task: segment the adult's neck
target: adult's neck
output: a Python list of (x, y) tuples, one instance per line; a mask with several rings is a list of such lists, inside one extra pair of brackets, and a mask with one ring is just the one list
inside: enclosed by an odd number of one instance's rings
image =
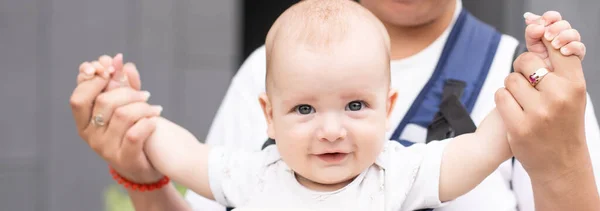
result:
[(431, 44), (439, 37), (440, 37), (452, 22), (456, 6), (456, 3), (450, 3), (449, 8), (439, 17), (427, 23), (416, 26), (394, 26), (387, 23), (384, 23), (391, 39), (391, 59), (394, 60), (406, 58), (416, 54), (426, 48)]

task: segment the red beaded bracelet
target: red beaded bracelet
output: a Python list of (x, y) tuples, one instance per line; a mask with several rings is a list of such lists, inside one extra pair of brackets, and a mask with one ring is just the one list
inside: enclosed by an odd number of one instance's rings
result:
[(125, 188), (130, 190), (143, 192), (146, 191), (151, 191), (162, 188), (163, 186), (167, 185), (170, 181), (169, 177), (165, 176), (157, 182), (148, 184), (140, 184), (132, 182), (126, 179), (120, 175), (111, 167), (109, 167), (111, 175), (112, 175), (113, 179), (117, 181), (119, 185), (120, 184), (123, 185)]

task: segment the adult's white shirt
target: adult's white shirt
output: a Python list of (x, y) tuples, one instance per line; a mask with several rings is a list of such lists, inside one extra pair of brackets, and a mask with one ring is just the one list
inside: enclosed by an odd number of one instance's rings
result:
[[(267, 126), (257, 97), (265, 91), (266, 56), (264, 45), (256, 50), (248, 57), (232, 80), (231, 84), (214, 120), (206, 140), (207, 145), (223, 145), (234, 148), (240, 148), (252, 150), (259, 150), (268, 137), (266, 133)], [(494, 211), (520, 210), (529, 211), (534, 211), (533, 194), (529, 177), (518, 161), (513, 166), (509, 159), (479, 185), (471, 191), (448, 204), (444, 207), (436, 210), (447, 211), (477, 211), (481, 210)], [(395, 125), (399, 124), (417, 96), (431, 76), (440, 57), (450, 31), (454, 25), (454, 20), (442, 35), (425, 49), (414, 55), (404, 59), (391, 61), (391, 86), (399, 91), (398, 98), (390, 120)], [(510, 73), (515, 49), (519, 43), (516, 39), (507, 35), (502, 35), (498, 48), (489, 72), (471, 114), (473, 120), (477, 126), (489, 112), (495, 107), (494, 96), (496, 90), (504, 86), (504, 78)], [(585, 116), (586, 136), (594, 168), (595, 177), (600, 181), (600, 131), (594, 112), (592, 103), (588, 96)], [(191, 191), (187, 191), (186, 199), (195, 210), (224, 211), (224, 207)], [(424, 142), (426, 137), (426, 129), (409, 124), (400, 137), (407, 140)], [(462, 2), (458, 0), (454, 16), (455, 20), (462, 8)], [(387, 135), (389, 139), (394, 130), (390, 130)]]

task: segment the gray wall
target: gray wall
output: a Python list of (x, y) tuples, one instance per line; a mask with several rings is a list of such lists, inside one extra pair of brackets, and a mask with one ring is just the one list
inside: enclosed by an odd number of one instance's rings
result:
[(525, 25), (523, 21), (523, 14), (526, 10), (525, 6), (527, 2), (519, 0), (462, 0), (463, 4), (465, 8), (469, 9), (470, 12), (485, 22), (494, 26), (503, 33), (511, 35), (520, 40), (523, 40), (523, 36)]
[(0, 133), (0, 210), (103, 210), (103, 190), (111, 181), (106, 164), (77, 136), (68, 101), (74, 86), (79, 62), (96, 59), (100, 54), (123, 52), (126, 60), (135, 62), (142, 75), (143, 88), (152, 92), (151, 102), (165, 106), (164, 115), (182, 124), (199, 137), (204, 137), (236, 67), (238, 47), (238, 1), (230, 0), (208, 1), (181, 0), (177, 1), (148, 0), (108, 1), (81, 0), (0, 0)]
[[(101, 54), (123, 52), (126, 60), (135, 62), (141, 71), (143, 88), (152, 92), (151, 102), (165, 106), (164, 115), (183, 125), (200, 138), (204, 137), (237, 64), (239, 27), (238, 19), (240, 1), (229, 0), (209, 1), (180, 0), (176, 1), (149, 0), (107, 1), (82, 0), (0, 0), (0, 122), (0, 210), (103, 210), (103, 188), (111, 182), (105, 163), (77, 136), (68, 103), (68, 98), (74, 88), (78, 63), (94, 59)], [(600, 64), (598, 60), (600, 44), (595, 38), (600, 36), (599, 2), (594, 0), (560, 1), (556, 0), (496, 1), (463, 0), (472, 12), (518, 38), (522, 38), (522, 15), (524, 11), (540, 12), (550, 9), (559, 10), (581, 32), (588, 47), (588, 55), (584, 63), (590, 92), (595, 103), (600, 97), (600, 76), (596, 69)]]

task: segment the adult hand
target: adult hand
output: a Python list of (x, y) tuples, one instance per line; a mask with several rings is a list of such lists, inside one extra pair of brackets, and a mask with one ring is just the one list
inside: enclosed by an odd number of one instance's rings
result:
[(552, 46), (550, 42), (543, 38), (542, 42), (548, 52), (548, 58), (553, 67), (553, 71), (549, 72), (534, 87), (529, 80), (530, 75), (542, 68), (548, 68), (545, 61), (534, 53), (528, 52), (519, 56), (513, 65), (516, 72), (509, 75), (505, 81), (505, 89), (499, 89), (496, 95), (496, 104), (508, 131), (509, 144), (514, 155), (522, 164), (532, 180), (536, 209), (545, 210), (571, 210), (596, 209), (600, 205), (585, 135), (584, 119), (586, 103), (586, 86), (580, 58), (573, 56), (564, 56)]
[(143, 142), (154, 130), (155, 124), (152, 119), (147, 118), (160, 115), (162, 108), (158, 106), (151, 106), (146, 103), (149, 96), (149, 92), (139, 91), (141, 85), (138, 72), (133, 64), (122, 65), (122, 55), (118, 54), (114, 59), (107, 56), (101, 56), (98, 61), (90, 62), (85, 62), (80, 65), (80, 72), (77, 78), (78, 84), (71, 97), (70, 102), (77, 127), (79, 135), (89, 144), (91, 148), (112, 166), (122, 176), (130, 180), (141, 183), (152, 183), (160, 179), (162, 175), (156, 171), (148, 161), (143, 151)]
[[(499, 109), (504, 108), (504, 115), (509, 115), (506, 109), (520, 109), (521, 113), (510, 114), (513, 120), (521, 121), (516, 117), (525, 118), (530, 124), (507, 124), (519, 130), (510, 130), (509, 134), (515, 143), (520, 143), (520, 140), (526, 140), (530, 147), (540, 150), (544, 148), (527, 136), (533, 136), (538, 140), (545, 140), (543, 135), (551, 134), (547, 137), (559, 138), (544, 130), (560, 129), (564, 131), (580, 131), (584, 137), (583, 123), (586, 97), (585, 83), (581, 66), (581, 60), (585, 55), (585, 46), (580, 42), (581, 36), (566, 20), (562, 20), (560, 13), (553, 11), (548, 11), (541, 16), (531, 13), (524, 13), (525, 20), (528, 25), (525, 34), (528, 52), (519, 56), (513, 65), (516, 72), (508, 76), (505, 81), (506, 88), (511, 93), (501, 90), (497, 93), (497, 101), (513, 103), (509, 104), (498, 105)], [(543, 165), (554, 163), (536, 159), (545, 157), (543, 156), (530, 157), (536, 162), (528, 162), (521, 159), (528, 159), (530, 154), (527, 147), (519, 147), (513, 152), (530, 174), (536, 172), (535, 168), (550, 169)], [(532, 86), (528, 80), (530, 75), (540, 68), (552, 69), (553, 63), (561, 68), (544, 79), (544, 84), (537, 85), (537, 89)], [(579, 119), (572, 118), (564, 113), (560, 113), (564, 106), (575, 106), (574, 108), (566, 108), (580, 112)], [(565, 116), (571, 121), (579, 121), (580, 125), (559, 120)], [(568, 59), (564, 56), (574, 55), (578, 57)], [(559, 80), (561, 84), (557, 85), (554, 80)], [(520, 155), (521, 152), (528, 152), (527, 155)], [(554, 123), (546, 126), (546, 122)], [(582, 141), (585, 145), (585, 136)], [(571, 135), (562, 133), (562, 135)], [(569, 142), (560, 142), (564, 144)], [(578, 98), (581, 102), (576, 101)], [(554, 57), (550, 57), (552, 53)]]
[[(546, 166), (555, 164), (555, 162), (546, 162), (545, 156), (530, 156), (536, 151), (528, 152), (534, 150), (546, 153), (551, 153), (543, 150), (546, 146), (550, 151), (559, 146), (543, 141), (549, 138), (556, 140), (562, 144), (572, 144), (568, 141), (564, 142), (559, 140), (572, 139), (571, 134), (577, 134), (585, 136), (583, 126), (586, 96), (585, 83), (581, 66), (581, 60), (585, 55), (585, 46), (580, 41), (580, 35), (566, 20), (562, 20), (560, 13), (553, 11), (549, 11), (540, 16), (530, 13), (524, 15), (527, 26), (525, 34), (528, 52), (519, 56), (513, 65), (516, 72), (509, 75), (505, 81), (505, 87), (509, 90), (500, 89), (495, 99), (509, 129), (509, 134), (513, 143), (527, 145), (523, 147), (510, 145), (516, 149), (512, 151), (532, 177), (536, 172), (563, 168)], [(531, 74), (541, 68), (550, 68), (555, 64), (559, 69), (543, 78), (544, 82), (539, 84), (534, 88), (528, 80)], [(580, 142), (586, 145), (585, 138), (581, 137), (575, 144)], [(513, 114), (509, 113), (510, 109), (520, 111)], [(554, 132), (567, 137), (555, 136)], [(578, 57), (566, 57), (574, 54)], [(558, 155), (557, 160), (563, 160)], [(571, 133), (575, 130), (579, 133)]]
[[(584, 125), (584, 113), (586, 105), (586, 86), (580, 60), (575, 56), (563, 57), (556, 49), (548, 49), (550, 60), (554, 66), (554, 70), (543, 77), (535, 87), (528, 80), (531, 74), (542, 68), (548, 68), (543, 60), (533, 53), (527, 52), (519, 56), (514, 63), (515, 73), (510, 74), (505, 81), (505, 89), (500, 89), (496, 96), (497, 105), (508, 130), (511, 147), (515, 156), (523, 165), (531, 177), (548, 175), (544, 172), (554, 172), (553, 176), (570, 169), (581, 167), (580, 165), (588, 162), (581, 163), (573, 160), (574, 154), (583, 151), (587, 152)], [(550, 47), (548, 42), (544, 40), (544, 43)], [(555, 178), (547, 178), (551, 180)]]

